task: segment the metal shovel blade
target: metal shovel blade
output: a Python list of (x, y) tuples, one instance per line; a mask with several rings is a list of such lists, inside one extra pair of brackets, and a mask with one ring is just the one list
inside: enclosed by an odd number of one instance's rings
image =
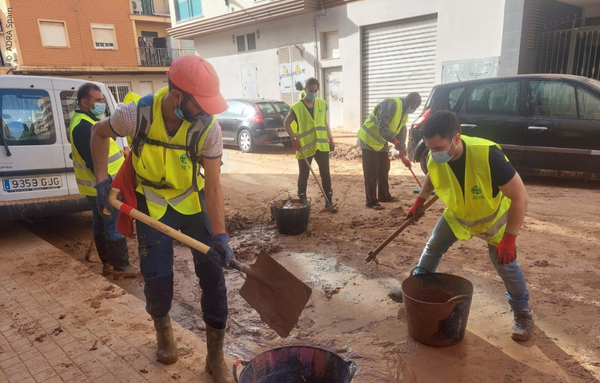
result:
[(300, 316), (310, 297), (312, 292), (311, 288), (270, 257), (267, 253), (261, 250), (255, 263), (247, 266), (244, 271), (247, 277), (245, 282), (240, 290), (240, 294), (259, 314), (262, 320), (266, 323), (282, 338), (287, 337), (298, 321)]

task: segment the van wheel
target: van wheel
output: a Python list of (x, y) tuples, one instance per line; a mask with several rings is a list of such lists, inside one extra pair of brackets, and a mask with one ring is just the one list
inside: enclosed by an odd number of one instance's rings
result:
[(421, 155), (419, 160), (421, 169), (425, 175), (426, 174), (428, 173), (427, 166), (428, 159), (429, 155), (429, 150), (427, 149), (425, 149), (423, 153)]
[(254, 144), (251, 136), (249, 131), (247, 129), (243, 129), (239, 134), (238, 139), (238, 145), (241, 151), (245, 153), (249, 153), (254, 151), (256, 145)]

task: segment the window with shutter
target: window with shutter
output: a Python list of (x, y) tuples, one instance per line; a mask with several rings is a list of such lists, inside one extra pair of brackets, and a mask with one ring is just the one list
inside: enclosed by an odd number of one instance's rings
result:
[(114, 26), (110, 25), (96, 25), (92, 24), (92, 31), (94, 43), (96, 49), (116, 49), (116, 38), (114, 28)]
[(247, 40), (248, 50), (256, 50), (256, 34), (254, 33), (249, 33), (251, 34), (247, 34)]
[(238, 52), (241, 52), (246, 51), (245, 42), (245, 36), (243, 35), (241, 36), (237, 36), (237, 42)]
[(336, 29), (336, 31), (327, 32), (323, 33), (323, 38), (322, 59), (334, 59), (339, 58), (339, 33)]
[(43, 47), (68, 47), (68, 37), (65, 22), (61, 21), (43, 21), (39, 20), (39, 26), (41, 37)]

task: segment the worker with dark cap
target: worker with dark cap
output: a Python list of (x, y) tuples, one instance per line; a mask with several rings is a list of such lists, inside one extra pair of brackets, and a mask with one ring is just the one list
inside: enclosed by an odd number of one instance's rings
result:
[(421, 105), (421, 96), (414, 92), (409, 94), (404, 98), (392, 98), (386, 99), (376, 105), (373, 111), (365, 121), (358, 133), (358, 147), (362, 149), (362, 159), (367, 207), (377, 210), (384, 210), (380, 202), (398, 202), (399, 200), (390, 194), (388, 181), (390, 166), (390, 161), (388, 153), (388, 142), (394, 144), (395, 149), (400, 152), (402, 162), (408, 168), (412, 167), (410, 161), (406, 156), (406, 139), (407, 133), (406, 124), (408, 120), (408, 115), (414, 112)]
[[(233, 253), (228, 243), (229, 237), (226, 231), (224, 213), (224, 197), (220, 182), (222, 143), (221, 129), (214, 117), (228, 108), (220, 92), (218, 75), (206, 60), (194, 55), (186, 55), (175, 60), (167, 73), (169, 85), (154, 94), (145, 96), (120, 108), (108, 118), (96, 124), (92, 139), (92, 145), (98, 194), (98, 208), (112, 210), (108, 200), (111, 183), (106, 162), (110, 137), (126, 136), (132, 139), (131, 156), (136, 179), (135, 196), (138, 210), (181, 232), (209, 246), (221, 256), (211, 257), (192, 249), (195, 270), (202, 291), (201, 304), (206, 330), (207, 349), (206, 370), (211, 374), (215, 383), (233, 383), (232, 371), (225, 361), (223, 350), (228, 311), (226, 286), (222, 268), (229, 265)], [(137, 230), (141, 271), (145, 283), (146, 309), (153, 319), (157, 334), (158, 360), (165, 364), (175, 363), (179, 357), (173, 334), (169, 314), (173, 296), (173, 238), (137, 220)], [(202, 177), (200, 167), (204, 169)]]

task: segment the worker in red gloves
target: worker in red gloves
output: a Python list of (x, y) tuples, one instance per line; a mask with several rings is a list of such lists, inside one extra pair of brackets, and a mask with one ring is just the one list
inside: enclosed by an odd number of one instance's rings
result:
[(385, 99), (376, 106), (370, 116), (366, 119), (358, 133), (358, 139), (357, 146), (362, 149), (362, 161), (364, 177), (366, 198), (366, 207), (378, 210), (384, 210), (380, 202), (398, 202), (399, 200), (390, 194), (388, 181), (390, 164), (388, 143), (392, 143), (396, 150), (400, 152), (400, 157), (405, 166), (410, 169), (412, 164), (406, 156), (406, 137), (407, 133), (406, 124), (408, 120), (408, 115), (414, 112), (421, 105), (421, 96), (414, 92), (409, 94), (404, 98), (393, 98)]
[[(301, 200), (306, 201), (307, 184), (310, 173), (309, 167), (304, 160), (300, 151), (304, 154), (310, 164), (314, 158), (318, 165), (324, 191), (327, 195), (327, 200), (324, 208), (329, 208), (333, 203), (333, 197), (329, 161), (329, 152), (335, 149), (333, 138), (328, 122), (327, 113), (327, 104), (325, 100), (318, 97), (320, 84), (316, 78), (308, 78), (305, 88), (306, 93), (305, 97), (292, 105), (289, 113), (284, 122), (284, 126), (289, 136), (293, 139), (292, 143), (295, 149), (299, 167), (298, 190), (298, 195)], [(330, 212), (337, 213), (337, 207), (333, 207)]]
[[(474, 236), (487, 240), (491, 261), (506, 287), (509, 304), (514, 315), (512, 338), (520, 341), (529, 339), (532, 333), (534, 321), (528, 303), (529, 297), (524, 276), (517, 262), (516, 240), (524, 218), (528, 202), (528, 195), (520, 177), (497, 144), (484, 139), (462, 136), (460, 122), (454, 113), (447, 111), (434, 113), (422, 126), (424, 141), (430, 152), (428, 164), (428, 174), (418, 197), (408, 213), (408, 217), (419, 218), (424, 202), (434, 190), (446, 207), (422, 253), (418, 266), (416, 273), (435, 272), (443, 254), (458, 240), (467, 240)], [(402, 292), (395, 288), (389, 295), (394, 301), (402, 301)]]

